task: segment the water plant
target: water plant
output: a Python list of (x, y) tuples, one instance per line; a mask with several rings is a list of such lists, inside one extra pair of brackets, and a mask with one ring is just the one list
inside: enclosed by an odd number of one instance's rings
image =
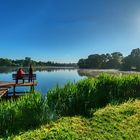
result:
[(140, 76), (138, 75), (123, 75), (118, 76), (106, 74), (102, 74), (97, 77), (93, 78), (87, 78), (83, 80), (78, 81), (76, 84), (72, 83), (67, 84), (63, 87), (58, 87), (49, 91), (47, 95), (48, 103), (49, 107), (57, 113), (57, 114), (62, 115), (88, 115), (91, 109), (93, 108), (97, 108), (102, 107), (106, 105), (114, 100), (121, 101), (128, 100), (129, 98), (133, 98), (140, 97)]
[[(57, 86), (56, 88), (50, 90), (45, 97), (38, 93), (28, 95), (21, 97), (15, 101), (14, 100), (2, 101), (0, 103), (0, 136), (8, 135), (7, 136), (12, 134), (15, 135), (16, 133), (23, 132), (30, 129), (34, 129), (38, 127), (43, 124), (45, 124), (54, 118), (55, 113), (57, 117), (66, 116), (73, 116), (77, 115), (86, 117), (91, 115), (91, 110), (94, 112), (100, 108), (105, 106), (110, 103), (119, 103), (128, 100), (129, 98), (133, 99), (139, 97), (140, 97), (140, 75), (133, 75), (115, 76), (106, 74), (102, 74), (94, 78), (88, 78), (81, 80), (76, 83), (68, 83), (62, 87)], [(130, 106), (129, 110), (122, 112), (126, 115), (132, 115), (136, 113)], [(67, 133), (76, 133), (68, 128)], [(52, 137), (50, 135), (45, 138)], [(63, 128), (64, 132), (60, 131), (63, 133), (66, 131)], [(58, 133), (56, 131), (56, 136)], [(95, 119), (99, 118), (94, 117)]]
[(45, 122), (47, 122), (49, 119), (49, 110), (47, 104), (46, 99), (42, 97), (42, 95), (38, 93), (34, 93), (36, 94), (32, 94), (21, 97), (16, 100), (1, 101), (0, 104), (0, 133), (1, 135), (5, 135), (7, 133), (14, 133), (34, 128)]
[(140, 138), (140, 128), (139, 124), (140, 120), (140, 100), (130, 100), (126, 102), (118, 105), (119, 104), (113, 105), (109, 104), (104, 108), (99, 109), (94, 112), (90, 118), (80, 116), (68, 117), (62, 117), (56, 121), (45, 125), (43, 125), (37, 129), (28, 131), (24, 133), (12, 137), (11, 139), (16, 140), (22, 139), (23, 140), (31, 139), (40, 140), (45, 140), (43, 139), (50, 140), (72, 140), (70, 139), (79, 140), (108, 140), (106, 139), (113, 140), (139, 140)]

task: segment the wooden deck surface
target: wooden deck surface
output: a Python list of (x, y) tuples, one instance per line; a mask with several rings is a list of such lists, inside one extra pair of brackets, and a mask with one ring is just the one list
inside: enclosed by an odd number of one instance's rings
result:
[(3, 88), (7, 89), (7, 90), (1, 90), (0, 93), (0, 98), (5, 95), (9, 96), (8, 95), (8, 90), (10, 88), (12, 87), (13, 91), (12, 93), (13, 95), (11, 96), (15, 97), (17, 95), (15, 94), (19, 92), (16, 92), (16, 87), (27, 86), (31, 87), (30, 88), (30, 92), (34, 92), (34, 86), (38, 85), (37, 84), (37, 82), (23, 82), (25, 83), (21, 82), (17, 82), (19, 83), (17, 84), (14, 82), (0, 82), (0, 89), (5, 89)]
[(8, 90), (8, 88), (0, 88), (0, 98), (6, 94), (7, 94)]
[(4, 87), (15, 86), (36, 86), (38, 84), (35, 82), (26, 82), (24, 83), (20, 82), (17, 84), (14, 82), (0, 82), (0, 87), (6, 86)]

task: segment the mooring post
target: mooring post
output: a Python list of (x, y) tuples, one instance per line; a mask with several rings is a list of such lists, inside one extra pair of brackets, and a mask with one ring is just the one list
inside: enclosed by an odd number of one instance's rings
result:
[(14, 85), (13, 88), (13, 97), (15, 97), (15, 91), (16, 85)]
[(6, 100), (8, 97), (8, 90), (9, 90), (8, 88), (6, 95)]
[(34, 94), (34, 86), (32, 84), (30, 87), (30, 92), (33, 92)]
[(32, 92), (32, 86), (30, 86), (30, 92)]
[(32, 88), (33, 88), (33, 94), (34, 92), (34, 84)]

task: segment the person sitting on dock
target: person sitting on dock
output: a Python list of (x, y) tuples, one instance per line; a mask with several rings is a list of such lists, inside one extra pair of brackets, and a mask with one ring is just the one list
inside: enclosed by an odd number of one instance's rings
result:
[(29, 82), (32, 82), (33, 80), (33, 69), (31, 64), (30, 63), (29, 72)]
[(18, 83), (18, 79), (23, 79), (23, 84), (24, 82), (24, 78), (23, 77), (25, 73), (24, 72), (22, 69), (23, 68), (19, 68), (17, 72), (16, 83), (17, 85)]

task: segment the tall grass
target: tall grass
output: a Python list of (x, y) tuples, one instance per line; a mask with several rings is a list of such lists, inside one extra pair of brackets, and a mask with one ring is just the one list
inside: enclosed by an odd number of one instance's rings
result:
[(7, 101), (1, 101), (0, 104), (0, 135), (6, 135), (7, 132), (9, 134), (15, 132), (13, 133), (19, 132), (25, 130), (34, 128), (38, 126), (44, 122), (47, 122), (49, 118), (49, 111), (46, 100), (38, 93), (34, 93), (36, 94), (28, 95), (21, 97), (15, 101), (11, 100)]
[(28, 140), (32, 139), (39, 140), (140, 140), (140, 124), (139, 126), (140, 120), (140, 100), (136, 100), (132, 101), (131, 100), (119, 105), (114, 105), (108, 104), (105, 108), (99, 109), (94, 112), (90, 118), (80, 116), (68, 117), (62, 117), (56, 121), (46, 125), (42, 125), (39, 129), (28, 131), (24, 133), (18, 134), (17, 136), (13, 137), (13, 140)]
[(38, 93), (28, 95), (21, 97), (15, 101), (11, 100), (7, 101), (0, 101), (0, 135), (13, 134), (30, 129), (35, 128), (44, 123), (48, 122), (52, 116), (56, 113), (59, 116), (64, 116), (83, 115), (88, 116), (92, 110), (97, 108), (102, 107), (113, 101), (128, 100), (126, 99), (140, 97), (140, 75), (135, 75), (115, 76), (106, 74), (102, 74), (95, 78), (87, 78), (80, 81), (76, 83), (68, 83), (63, 87), (58, 86), (47, 93), (47, 97), (43, 97)]
[(130, 98), (133, 98), (140, 97), (140, 76), (138, 75), (130, 75), (118, 76), (106, 74), (102, 74), (95, 78), (88, 78), (80, 81), (75, 84), (73, 83), (69, 83), (67, 84), (63, 87), (58, 87), (49, 91), (47, 95), (48, 103), (49, 107), (54, 110), (57, 114), (62, 115), (88, 115), (91, 108), (95, 108), (102, 107), (114, 100), (126, 100)]

